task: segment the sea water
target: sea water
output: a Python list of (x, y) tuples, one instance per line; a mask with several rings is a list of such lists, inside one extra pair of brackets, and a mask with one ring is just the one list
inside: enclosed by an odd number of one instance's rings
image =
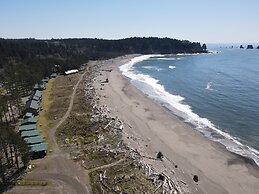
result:
[(187, 123), (191, 124), (195, 130), (199, 131), (205, 136), (224, 145), (228, 150), (252, 159), (259, 165), (259, 63), (259, 49), (250, 50), (233, 48), (225, 49), (219, 48), (217, 52), (206, 54), (199, 54), (185, 55), (181, 54), (168, 56), (162, 55), (146, 55), (135, 58), (130, 62), (121, 66), (120, 68), (123, 74), (130, 79), (133, 84), (141, 90), (148, 96), (159, 103), (167, 110), (171, 113), (176, 115)]

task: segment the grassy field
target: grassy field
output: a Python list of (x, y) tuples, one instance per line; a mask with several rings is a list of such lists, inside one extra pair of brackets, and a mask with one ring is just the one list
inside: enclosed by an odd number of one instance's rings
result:
[(59, 76), (53, 79), (50, 79), (45, 89), (42, 94), (41, 109), (41, 110), (38, 117), (37, 127), (40, 131), (40, 132), (46, 139), (46, 140), (49, 144), (48, 148), (51, 150), (51, 144), (49, 140), (48, 142), (47, 130), (51, 129), (63, 116), (66, 112), (69, 105), (70, 97), (72, 93), (73, 89), (73, 87), (76, 83), (78, 80), (78, 76), (79, 75), (75, 74), (74, 75), (66, 76)]
[[(90, 74), (86, 74), (84, 82), (81, 82), (76, 92), (71, 113), (64, 123), (57, 129), (57, 135), (59, 146), (70, 154), (71, 159), (81, 164), (86, 169), (86, 173), (89, 173), (93, 193), (99, 193), (104, 191), (106, 193), (116, 193), (120, 192), (133, 193), (153, 193), (158, 185), (146, 178), (144, 171), (138, 167), (138, 162), (129, 157), (126, 146), (122, 141), (120, 132), (109, 127), (105, 128), (110, 119), (94, 119), (98, 113), (93, 108), (92, 103), (94, 99), (94, 92), (89, 96), (85, 96), (85, 82), (91, 82)], [(50, 80), (45, 91), (43, 93), (43, 97), (41, 105), (42, 109), (38, 118), (38, 127), (43, 135), (47, 135), (46, 130), (50, 130), (63, 116), (66, 112), (68, 107), (73, 88), (79, 78), (79, 74), (75, 74), (68, 76), (58, 76), (57, 78)], [(18, 184), (24, 185), (45, 184), (45, 182), (36, 182), (28, 180), (29, 181), (22, 181)], [(106, 173), (106, 177), (104, 181), (100, 181), (99, 177), (101, 173)]]
[[(127, 150), (126, 146), (122, 141), (120, 132), (109, 127), (105, 128), (109, 121), (108, 119), (93, 119), (97, 114), (93, 108), (92, 103), (93, 102), (95, 93), (93, 91), (92, 95), (85, 95), (85, 85), (87, 82), (91, 82), (91, 75), (87, 74), (85, 78), (85, 82), (80, 83), (74, 99), (73, 108), (69, 117), (62, 126), (59, 127), (57, 131), (58, 142), (61, 147), (70, 153), (70, 157), (75, 161), (81, 164), (89, 174), (93, 193), (118, 193), (122, 192), (131, 193), (153, 193), (158, 185), (147, 179), (143, 170), (138, 167), (138, 162), (130, 158), (126, 150)], [(106, 177), (105, 182), (100, 182), (99, 174), (106, 172)], [(161, 193), (160, 189), (157, 193)]]
[(46, 86), (46, 88), (42, 93), (41, 110), (38, 117), (37, 128), (40, 130), (41, 134), (45, 136), (46, 138), (46, 134), (45, 129), (49, 128), (53, 125), (53, 121), (49, 119), (48, 114), (50, 108), (53, 101), (53, 98), (51, 98), (53, 90), (53, 85), (56, 78), (51, 78)]

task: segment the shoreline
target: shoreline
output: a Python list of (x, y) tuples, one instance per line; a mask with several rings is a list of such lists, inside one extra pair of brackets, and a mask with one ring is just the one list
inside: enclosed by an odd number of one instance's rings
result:
[[(101, 70), (111, 70), (111, 72), (107, 71), (102, 71), (102, 73), (96, 77), (95, 86), (97, 94), (100, 96), (100, 103), (108, 106), (111, 115), (118, 117), (124, 121), (123, 138), (126, 144), (139, 151), (147, 163), (151, 164), (158, 172), (164, 172), (170, 177), (174, 177), (182, 187), (187, 187), (191, 193), (259, 193), (259, 188), (258, 184), (259, 178), (259, 170), (255, 167), (255, 163), (251, 164), (250, 159), (241, 156), (230, 152), (223, 145), (208, 139), (175, 116), (170, 114), (160, 105), (152, 100), (130, 83), (128, 79), (124, 77), (118, 66), (124, 64), (137, 55), (132, 55), (104, 61), (98, 61)], [(163, 163), (149, 159), (155, 156), (160, 150), (165, 156)], [(192, 179), (195, 174), (199, 176), (200, 181), (196, 184)], [(108, 78), (109, 82), (101, 87), (100, 81)]]
[[(153, 55), (143, 55), (133, 58), (130, 62), (123, 65), (119, 67), (123, 75), (133, 83), (133, 85), (146, 95), (152, 100), (156, 102), (169, 113), (172, 114), (189, 125), (195, 130), (200, 132), (204, 136), (209, 139), (215, 142), (222, 144), (227, 150), (231, 152), (242, 156), (249, 159), (249, 158), (253, 160), (259, 168), (259, 151), (250, 146), (244, 144), (236, 138), (231, 135), (223, 130), (214, 125), (210, 120), (205, 117), (201, 117), (192, 110), (189, 106), (184, 103), (180, 102), (185, 99), (184, 97), (170, 93), (164, 89), (163, 85), (159, 84), (159, 80), (155, 79), (151, 76), (136, 72), (130, 70), (136, 63), (141, 62), (146, 60), (150, 60), (154, 57), (161, 57), (165, 59), (169, 56), (178, 56), (176, 55), (161, 55), (155, 54)], [(144, 87), (150, 87), (153, 89), (144, 90), (140, 89), (144, 86)], [(183, 54), (186, 55), (194, 55), (192, 54)], [(138, 85), (143, 85), (141, 87)]]

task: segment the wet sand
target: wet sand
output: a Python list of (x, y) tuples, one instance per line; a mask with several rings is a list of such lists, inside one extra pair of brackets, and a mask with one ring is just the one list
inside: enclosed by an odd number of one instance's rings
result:
[[(249, 160), (227, 151), (222, 145), (207, 139), (188, 125), (175, 116), (170, 114), (157, 103), (153, 101), (131, 84), (129, 80), (122, 75), (118, 67), (124, 64), (135, 56), (132, 55), (109, 60), (93, 62), (93, 65), (100, 65), (94, 84), (96, 91), (100, 98), (100, 103), (108, 106), (110, 112), (110, 116), (118, 117), (124, 122), (123, 135), (124, 141), (132, 148), (137, 149), (147, 163), (152, 165), (155, 170), (160, 173), (162, 172), (176, 180), (182, 188), (183, 193), (210, 193), (208, 194), (233, 193), (248, 194), (259, 193), (259, 171), (255, 164)], [(164, 156), (163, 161), (153, 159), (160, 150)], [(193, 175), (198, 175), (199, 179), (198, 183), (193, 181)], [(100, 83), (108, 79), (109, 83)]]

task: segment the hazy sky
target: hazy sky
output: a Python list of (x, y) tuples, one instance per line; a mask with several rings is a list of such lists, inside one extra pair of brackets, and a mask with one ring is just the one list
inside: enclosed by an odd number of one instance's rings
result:
[(209, 43), (238, 42), (259, 42), (259, 0), (0, 0), (0, 37), (5, 38), (65, 38), (82, 37), (115, 39), (128, 37), (141, 36), (139, 37), (148, 36), (167, 37)]

